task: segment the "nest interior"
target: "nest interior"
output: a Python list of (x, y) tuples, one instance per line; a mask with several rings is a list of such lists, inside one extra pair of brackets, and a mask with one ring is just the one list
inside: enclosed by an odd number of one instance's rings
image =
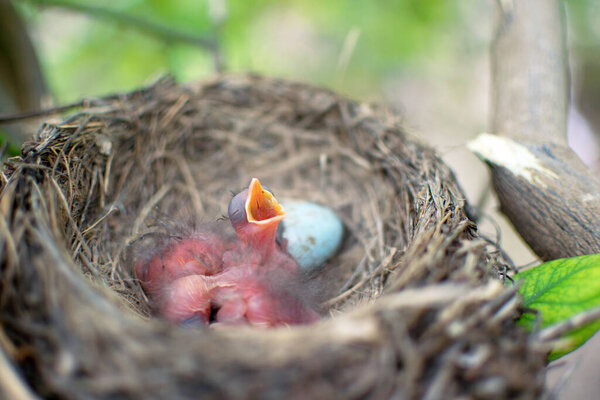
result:
[[(0, 369), (4, 371), (0, 386), (9, 395), (80, 399), (85, 398), (304, 398), (323, 399), (394, 398), (530, 398), (540, 394), (545, 356), (515, 324), (519, 302), (514, 288), (505, 288), (496, 276), (504, 264), (499, 251), (477, 236), (475, 225), (466, 216), (463, 196), (452, 174), (434, 152), (405, 133), (398, 115), (383, 107), (346, 100), (329, 91), (302, 84), (248, 75), (232, 75), (181, 87), (167, 78), (141, 91), (91, 101), (82, 111), (58, 124), (44, 124), (34, 141), (24, 144), (21, 157), (10, 160), (3, 168), (1, 198)], [(131, 272), (133, 248), (152, 247), (175, 232), (192, 232), (198, 224), (215, 220), (224, 213), (232, 192), (246, 186), (251, 177), (258, 177), (281, 198), (302, 198), (331, 206), (342, 219), (348, 231), (341, 251), (316, 277), (325, 318), (315, 325), (264, 330), (245, 327), (186, 329), (152, 318), (150, 304)]]

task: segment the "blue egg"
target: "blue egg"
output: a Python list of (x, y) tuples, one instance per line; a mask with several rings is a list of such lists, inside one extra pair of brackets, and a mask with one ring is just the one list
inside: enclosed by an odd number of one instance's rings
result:
[(286, 217), (282, 222), (283, 228), (281, 236), (287, 243), (287, 250), (304, 271), (311, 271), (320, 268), (326, 260), (333, 256), (341, 245), (344, 229), (341, 220), (331, 209), (314, 203), (302, 201), (290, 201), (282, 204)]

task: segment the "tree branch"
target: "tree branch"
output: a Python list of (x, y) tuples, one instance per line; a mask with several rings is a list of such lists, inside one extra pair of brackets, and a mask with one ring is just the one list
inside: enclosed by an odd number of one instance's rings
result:
[(562, 5), (559, 0), (533, 0), (529, 1), (499, 0), (498, 6), (496, 35), (492, 47), (491, 59), (492, 77), (492, 103), (491, 124), (494, 133), (520, 140), (545, 144), (552, 143), (566, 145), (566, 123), (569, 100), (569, 78), (566, 45), (565, 20)]
[(493, 185), (499, 198), (501, 208), (523, 238), (542, 259), (552, 259), (600, 252), (600, 183), (568, 146), (566, 140), (566, 127), (569, 87), (563, 8), (557, 0), (533, 0), (521, 1), (499, 0), (498, 28), (492, 51), (492, 101), (491, 130), (500, 136), (483, 134), (468, 146), (491, 167)]
[[(35, 51), (25, 25), (14, 8), (10, 1), (0, 0), (0, 112), (6, 113), (11, 112), (20, 112), (39, 108), (49, 101), (48, 89)], [(7, 137), (1, 139), (6, 139), (16, 143), (21, 143), (29, 138), (24, 126), (8, 125), (2, 125), (0, 129)]]
[(123, 26), (137, 29), (155, 37), (161, 40), (180, 42), (203, 48), (211, 53), (216, 70), (221, 73), (224, 69), (224, 66), (218, 41), (214, 38), (210, 38), (193, 35), (172, 29), (168, 27), (113, 10), (89, 5), (61, 0), (27, 0), (31, 3), (37, 6), (52, 7), (57, 7), (84, 14), (96, 18), (108, 20), (119, 24)]

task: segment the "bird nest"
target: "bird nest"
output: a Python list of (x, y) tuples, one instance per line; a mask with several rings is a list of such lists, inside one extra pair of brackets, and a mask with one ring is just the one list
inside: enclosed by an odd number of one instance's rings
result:
[[(23, 145), (21, 157), (10, 159), (3, 169), (0, 202), (0, 348), (0, 388), (10, 395), (25, 399), (28, 393), (55, 399), (177, 399), (181, 398), (226, 399), (346, 399), (531, 398), (540, 394), (545, 354), (531, 344), (529, 336), (515, 325), (520, 306), (516, 292), (499, 279), (506, 267), (499, 250), (478, 236), (475, 225), (465, 214), (465, 199), (450, 170), (430, 149), (404, 133), (400, 117), (386, 108), (353, 102), (324, 89), (256, 76), (224, 76), (197, 85), (179, 86), (165, 78), (147, 89), (88, 102), (82, 111), (58, 124), (45, 124), (33, 140)], [(249, 327), (183, 328), (152, 317), (150, 305), (132, 271), (131, 248), (142, 242), (149, 248), (177, 232), (193, 232), (200, 223), (214, 221), (224, 214), (232, 192), (247, 186), (251, 177), (258, 177), (280, 198), (301, 198), (330, 206), (344, 222), (346, 234), (341, 251), (310, 279), (319, 290), (323, 319), (314, 325), (262, 329)]]

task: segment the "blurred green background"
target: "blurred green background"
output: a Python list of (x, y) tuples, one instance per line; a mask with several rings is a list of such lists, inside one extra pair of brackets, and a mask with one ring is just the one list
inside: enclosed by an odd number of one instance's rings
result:
[[(214, 72), (213, 62), (208, 51), (179, 42), (161, 40), (114, 18), (90, 18), (97, 7), (136, 17), (176, 31), (200, 37), (218, 38), (227, 69), (235, 71), (246, 70), (309, 81), (357, 95), (376, 94), (386, 76), (419, 67), (424, 62), (444, 62), (445, 55), (454, 48), (453, 42), (468, 40), (468, 34), (461, 38), (459, 27), (462, 16), (457, 3), (440, 0), (421, 1), (416, 0), (324, 2), (320, 0), (260, 1), (136, 0), (106, 1), (17, 1), (13, 3), (27, 23), (53, 96), (57, 103), (69, 102), (82, 97), (132, 89), (144, 84), (163, 73), (170, 72), (181, 81), (200, 79)], [(69, 11), (69, 3), (75, 5), (79, 11)], [(79, 7), (83, 5), (90, 8), (85, 14)]]
[[(126, 91), (148, 84), (163, 74), (170, 73), (182, 82), (202, 79), (215, 73), (214, 59), (206, 49), (176, 40), (169, 40), (159, 32), (138, 29), (127, 17), (155, 25), (161, 29), (217, 41), (227, 71), (250, 71), (311, 82), (360, 99), (384, 99), (396, 102), (392, 92), (399, 82), (446, 70), (445, 76), (456, 84), (456, 91), (464, 91), (463, 76), (452, 77), (452, 68), (486, 56), (492, 32), (494, 2), (490, 0), (456, 2), (441, 0), (364, 0), (327, 2), (320, 0), (255, 1), (233, 0), (111, 0), (5, 0), (24, 22), (39, 61), (46, 97), (36, 103), (16, 104), (0, 103), (1, 113), (44, 105), (69, 103), (81, 98)], [(596, 0), (567, 1), (574, 54), (589, 54), (590, 47), (598, 44), (600, 11)], [(0, 72), (1, 80), (11, 80), (10, 74)], [(599, 62), (593, 61), (596, 76)]]

